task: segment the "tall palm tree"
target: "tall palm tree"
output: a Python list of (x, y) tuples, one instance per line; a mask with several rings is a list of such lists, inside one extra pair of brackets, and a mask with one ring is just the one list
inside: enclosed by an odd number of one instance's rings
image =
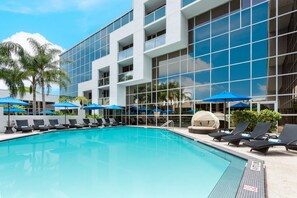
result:
[(44, 114), (46, 109), (45, 98), (45, 93), (47, 88), (47, 94), (49, 94), (51, 87), (52, 84), (56, 84), (60, 86), (62, 88), (67, 89), (67, 82), (70, 82), (70, 79), (64, 71), (60, 70), (59, 65), (66, 62), (70, 62), (67, 60), (57, 59), (57, 57), (61, 52), (60, 50), (53, 48), (51, 44), (47, 43), (42, 45), (34, 39), (33, 38), (29, 38), (28, 40), (35, 54), (34, 57), (34, 63), (37, 74), (36, 79), (38, 84), (41, 88), (42, 100), (43, 110)]
[(83, 105), (88, 103), (89, 101), (86, 97), (82, 96), (78, 96), (73, 100), (75, 101), (79, 101), (79, 102), (81, 106), (82, 109), (83, 107)]

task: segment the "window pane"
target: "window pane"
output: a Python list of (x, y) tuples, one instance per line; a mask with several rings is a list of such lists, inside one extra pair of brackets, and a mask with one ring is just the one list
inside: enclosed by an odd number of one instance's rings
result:
[(250, 80), (245, 80), (247, 81), (234, 82), (230, 84), (230, 88), (232, 93), (234, 93), (242, 95), (249, 96), (250, 94)]
[(268, 22), (266, 21), (255, 25), (253, 25), (252, 35), (253, 37), (252, 41), (254, 41), (252, 42), (264, 39), (268, 37)]
[(232, 47), (245, 44), (250, 43), (250, 27), (245, 27), (247, 28), (242, 29), (232, 32), (230, 36), (231, 40), (230, 44), (231, 46)]
[(221, 93), (227, 91), (227, 92), (229, 91), (228, 84), (229, 83), (224, 83), (222, 84), (213, 84), (211, 87), (211, 95), (213, 96)]
[(212, 66), (213, 68), (221, 66), (228, 65), (229, 61), (228, 62), (229, 58), (229, 53), (226, 49), (226, 51), (219, 52), (217, 53), (213, 53), (212, 56)]
[(237, 13), (230, 16), (230, 30), (234, 30), (240, 28), (240, 13)]
[(212, 36), (215, 36), (223, 33), (228, 32), (229, 26), (229, 18), (227, 17), (224, 18), (219, 20), (212, 23)]
[(228, 36), (229, 38), (228, 34), (223, 35), (218, 37), (213, 38), (212, 41), (212, 52), (218, 51), (221, 50), (228, 48), (228, 38), (229, 40)]
[(203, 56), (195, 58), (195, 71), (203, 70), (208, 69), (210, 69), (210, 56), (208, 55), (204, 56)]
[(261, 4), (257, 6), (253, 7), (252, 12), (252, 22), (255, 23), (268, 19), (268, 3), (264, 3), (262, 4)]
[(204, 71), (198, 72), (195, 73), (195, 85), (200, 85), (209, 84), (210, 82), (210, 71), (208, 70)]
[(245, 63), (243, 64), (235, 65), (230, 67), (230, 77), (231, 81), (235, 80), (248, 79), (250, 78), (250, 63)]
[(210, 96), (210, 85), (205, 85), (207, 86), (199, 86), (195, 87), (195, 96), (194, 100), (202, 100), (206, 98), (209, 98)]
[(195, 42), (196, 42), (206, 39), (210, 37), (210, 25), (204, 25), (204, 26), (196, 28), (195, 31)]
[(213, 83), (224, 82), (228, 81), (228, 67), (222, 67), (224, 68), (220, 68), (214, 69), (212, 71), (212, 81)]
[(262, 58), (266, 58), (268, 54), (268, 41), (266, 40), (264, 41), (263, 41), (256, 43), (253, 44), (253, 60)]
[(195, 44), (195, 56), (198, 56), (210, 53), (210, 40), (205, 40), (207, 41), (200, 42)]
[(275, 66), (276, 62), (275, 58), (270, 58), (272, 59), (268, 59), (256, 61), (255, 60), (252, 64), (252, 78), (264, 77), (266, 76), (275, 75)]
[(250, 59), (250, 45), (245, 45), (247, 46), (242, 46), (237, 48), (231, 49), (231, 64), (247, 61), (251, 60)]
[(184, 87), (194, 86), (194, 74), (192, 73), (188, 74), (181, 75), (181, 86)]
[(250, 9), (242, 11), (242, 27), (250, 25), (251, 22), (250, 17)]

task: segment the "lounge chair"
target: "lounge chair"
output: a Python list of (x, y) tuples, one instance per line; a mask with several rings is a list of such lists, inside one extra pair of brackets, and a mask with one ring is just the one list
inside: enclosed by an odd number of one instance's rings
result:
[(130, 118), (130, 125), (137, 125), (137, 120), (134, 118)]
[(271, 123), (257, 123), (257, 124), (254, 129), (253, 132), (250, 133), (246, 132), (239, 133), (229, 136), (223, 137), (221, 138), (227, 141), (228, 141), (228, 145), (231, 144), (238, 146), (240, 145), (241, 140), (248, 140), (246, 141), (254, 140), (258, 140), (263, 139), (261, 140), (265, 139), (263, 138), (270, 128), (271, 127)]
[(57, 119), (50, 119), (49, 122), (52, 127), (53, 128), (59, 130), (66, 129), (66, 127), (60, 124), (59, 123)]
[(49, 129), (49, 127), (45, 125), (44, 120), (42, 119), (38, 120), (33, 120), (34, 124), (33, 126), (34, 130), (44, 131), (48, 131)]
[(33, 131), (33, 127), (29, 126), (28, 121), (29, 120), (16, 120), (17, 127), (16, 128), (17, 131), (22, 131), (22, 133), (26, 133), (31, 132)]
[(200, 111), (196, 113), (195, 113), (192, 118), (191, 121), (191, 126), (188, 127), (189, 132), (191, 133), (206, 134), (213, 133), (218, 131), (220, 125), (219, 120), (213, 113), (206, 111)]
[(258, 151), (263, 153), (267, 153), (270, 147), (277, 146), (285, 146), (287, 151), (288, 150), (290, 149), (293, 150), (297, 150), (297, 124), (286, 124), (278, 139), (259, 140), (250, 142), (245, 142), (244, 145), (251, 147), (250, 151), (252, 152), (253, 150)]
[(83, 121), (86, 127), (86, 125), (87, 125), (92, 128), (98, 127), (99, 126), (95, 123), (91, 123), (89, 119), (83, 119)]
[(138, 124), (145, 124), (145, 123), (141, 117), (139, 117), (138, 120)]
[(126, 126), (126, 123), (122, 121), (119, 121), (116, 117), (115, 120), (119, 125)]
[(239, 122), (236, 127), (233, 131), (229, 133), (227, 132), (218, 132), (210, 133), (208, 134), (211, 138), (212, 136), (214, 141), (215, 140), (221, 141), (221, 140), (223, 137), (235, 135), (235, 134), (244, 132), (247, 128), (249, 124), (248, 122)]
[(113, 118), (110, 118), (106, 119), (108, 123), (112, 126), (118, 126), (119, 125), (117, 121)]
[(70, 122), (69, 127), (72, 128), (83, 128), (83, 125), (79, 124), (78, 124), (76, 119), (69, 119), (69, 124)]
[(98, 123), (98, 126), (103, 126), (108, 127), (109, 125), (105, 120), (104, 118), (99, 118), (97, 119), (96, 119)]

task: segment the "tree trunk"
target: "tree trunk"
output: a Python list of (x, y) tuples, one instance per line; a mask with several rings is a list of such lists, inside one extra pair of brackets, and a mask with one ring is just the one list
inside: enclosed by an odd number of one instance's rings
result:
[(34, 76), (33, 79), (32, 87), (33, 99), (33, 115), (36, 115), (36, 84)]
[(45, 110), (46, 111), (45, 96), (45, 84), (44, 79), (41, 79), (41, 83), (42, 93), (42, 101), (43, 111), (43, 115), (47, 115), (46, 114)]

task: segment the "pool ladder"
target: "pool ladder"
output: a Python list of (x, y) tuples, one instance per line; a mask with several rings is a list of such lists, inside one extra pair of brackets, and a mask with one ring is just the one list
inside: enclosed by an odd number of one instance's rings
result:
[(170, 124), (173, 124), (173, 131), (174, 129), (174, 121), (172, 120), (168, 120), (167, 122), (162, 125), (161, 124), (161, 128), (165, 128), (167, 125), (167, 128), (170, 127)]

